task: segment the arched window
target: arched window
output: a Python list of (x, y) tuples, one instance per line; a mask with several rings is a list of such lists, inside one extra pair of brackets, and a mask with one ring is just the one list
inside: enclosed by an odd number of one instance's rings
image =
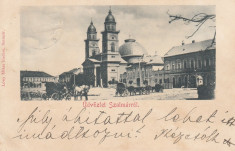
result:
[(113, 42), (111, 45), (111, 52), (115, 52), (115, 44)]
[(206, 60), (206, 67), (209, 67), (210, 65), (210, 59), (208, 57)]
[(181, 69), (181, 63), (179, 59), (177, 62), (177, 67), (175, 68), (180, 69)]
[(167, 65), (166, 68), (166, 70), (169, 70), (169, 65)]
[(184, 69), (188, 68), (187, 67), (187, 63), (185, 59), (184, 61)]
[(198, 60), (198, 68), (201, 68), (202, 67), (201, 60)]
[(194, 60), (191, 60), (191, 68), (194, 68)]
[(110, 26), (109, 25), (106, 26), (108, 31), (109, 29), (110, 31)]

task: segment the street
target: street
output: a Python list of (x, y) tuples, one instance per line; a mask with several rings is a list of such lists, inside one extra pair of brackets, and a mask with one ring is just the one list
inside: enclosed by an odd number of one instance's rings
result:
[[(129, 100), (187, 100), (187, 99), (191, 100), (195, 100), (198, 98), (197, 89), (183, 88), (185, 89), (180, 88), (170, 89), (164, 89), (163, 93), (155, 92), (151, 93), (148, 95), (138, 95), (130, 96), (128, 95), (127, 97), (115, 96), (115, 89), (113, 88), (91, 88), (88, 94), (88, 100), (124, 100), (122, 99)], [(84, 97), (83, 98), (84, 100)]]

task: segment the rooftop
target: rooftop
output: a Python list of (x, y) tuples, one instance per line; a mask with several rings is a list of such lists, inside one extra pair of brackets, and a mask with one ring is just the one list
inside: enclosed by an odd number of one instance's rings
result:
[(62, 75), (71, 74), (77, 74), (82, 72), (81, 68), (75, 68), (69, 71), (65, 72), (64, 72), (61, 74), (60, 73), (60, 77)]
[(42, 71), (20, 71), (20, 76), (23, 77), (52, 77), (54, 76), (50, 75), (49, 74)]
[(164, 55), (164, 57), (168, 57), (173, 56), (185, 54), (196, 52), (212, 49), (215, 49), (215, 44), (212, 44), (213, 40), (214, 39), (209, 39), (211, 40), (208, 40), (187, 44), (182, 45), (173, 47)]

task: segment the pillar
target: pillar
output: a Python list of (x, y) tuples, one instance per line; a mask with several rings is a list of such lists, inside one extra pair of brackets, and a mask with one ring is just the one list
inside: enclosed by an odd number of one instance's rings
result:
[(96, 73), (97, 75), (96, 71), (96, 67), (94, 67), (94, 78), (95, 76), (94, 82), (94, 86), (97, 87), (97, 77)]

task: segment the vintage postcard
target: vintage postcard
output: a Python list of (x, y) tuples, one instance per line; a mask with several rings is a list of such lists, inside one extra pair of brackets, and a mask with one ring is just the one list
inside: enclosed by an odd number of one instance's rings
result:
[(231, 0), (224, 3), (217, 1), (176, 1), (153, 2), (127, 1), (71, 2), (61, 0), (44, 3), (27, 1), (23, 2), (1, 2), (0, 26), (1, 70), (0, 119), (2, 123), (0, 127), (0, 151), (13, 151), (72, 150), (94, 150), (101, 151), (108, 150), (123, 151), (162, 150), (166, 151), (173, 150), (179, 151), (184, 150), (235, 150), (235, 115), (233, 98), (234, 94), (233, 82), (234, 65), (233, 61), (235, 44), (233, 44), (234, 34), (234, 9), (235, 3)]

